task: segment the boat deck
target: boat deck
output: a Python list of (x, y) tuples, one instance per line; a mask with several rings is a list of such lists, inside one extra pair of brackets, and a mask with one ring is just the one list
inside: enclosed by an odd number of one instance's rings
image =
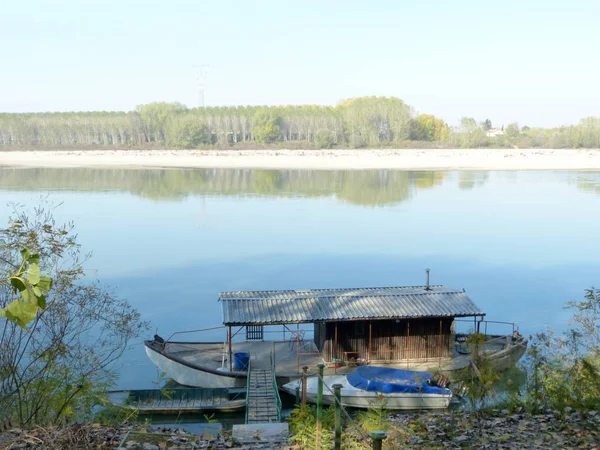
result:
[[(256, 341), (234, 342), (232, 346), (232, 353), (245, 352), (249, 353), (252, 359), (252, 368), (270, 370), (270, 354), (274, 353), (276, 375), (280, 384), (299, 377), (303, 366), (309, 366), (308, 374), (315, 375), (317, 364), (325, 362), (312, 340), (305, 340), (298, 343), (294, 341)], [(224, 343), (189, 343), (167, 342), (165, 351), (192, 364), (206, 367), (220, 371), (229, 372), (228, 350)], [(369, 365), (383, 365), (388, 367), (421, 371), (452, 371), (468, 367), (472, 358), (470, 354), (458, 352), (462, 347), (458, 343), (454, 348), (451, 357), (414, 360), (388, 361), (384, 360), (370, 360)], [(525, 351), (528, 341), (523, 340), (508, 346), (506, 337), (499, 337), (495, 336), (484, 344), (482, 351), (489, 354), (499, 370), (503, 370), (519, 359)], [(350, 373), (356, 366), (347, 362), (344, 366), (336, 368), (325, 368), (325, 375)], [(237, 371), (232, 372), (245, 376), (247, 371)]]
[[(276, 377), (296, 378), (302, 370), (302, 366), (309, 366), (313, 372), (317, 364), (324, 362), (313, 341), (306, 340), (298, 343), (294, 341), (265, 341), (259, 342), (255, 341), (237, 342), (232, 343), (232, 353), (245, 352), (249, 353), (252, 360), (252, 369), (258, 369), (271, 370), (270, 361), (270, 354), (274, 353), (275, 359)], [(211, 368), (215, 370), (229, 371), (228, 348), (222, 343), (185, 343), (167, 342), (165, 351), (192, 364)]]

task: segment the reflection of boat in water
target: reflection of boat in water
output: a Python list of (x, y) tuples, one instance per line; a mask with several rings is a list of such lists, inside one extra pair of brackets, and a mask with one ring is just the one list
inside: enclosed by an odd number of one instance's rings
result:
[(120, 391), (111, 393), (113, 403), (134, 409), (143, 414), (152, 413), (174, 414), (221, 411), (228, 412), (242, 410), (246, 405), (246, 388), (170, 388), (159, 389), (137, 390)]
[[(444, 409), (448, 407), (452, 398), (452, 392), (448, 388), (437, 386), (431, 381), (432, 377), (431, 373), (372, 366), (363, 366), (346, 375), (332, 375), (323, 377), (324, 386), (323, 393), (323, 404), (334, 404), (335, 400), (333, 389), (334, 384), (341, 384), (341, 397), (340, 401), (343, 406), (358, 408), (368, 408), (380, 404), (383, 408), (391, 410)], [(306, 396), (308, 402), (317, 403), (318, 377), (307, 377)], [(302, 380), (296, 380), (282, 386), (283, 390), (296, 396), (296, 390), (301, 388)]]
[(225, 292), (220, 295), (223, 313), (223, 327), (227, 332), (226, 342), (164, 340), (159, 337), (145, 343), (147, 355), (161, 371), (180, 384), (201, 387), (241, 387), (246, 385), (247, 370), (235, 357), (241, 355), (252, 358), (252, 368), (271, 370), (270, 355), (273, 355), (277, 382), (280, 386), (300, 377), (304, 365), (312, 372), (318, 363), (327, 363), (326, 375), (349, 373), (357, 364), (363, 364), (430, 372), (441, 371), (451, 377), (453, 371), (468, 367), (473, 358), (456, 329), (468, 316), (473, 330), (486, 334), (485, 343), (480, 346), (480, 355), (485, 356), (496, 370), (504, 370), (516, 363), (526, 350), (527, 340), (517, 334), (513, 323), (509, 333), (487, 335), (487, 328), (507, 323), (483, 321), (485, 315), (463, 291), (442, 286), (429, 286), (429, 273), (426, 286), (267, 291)]

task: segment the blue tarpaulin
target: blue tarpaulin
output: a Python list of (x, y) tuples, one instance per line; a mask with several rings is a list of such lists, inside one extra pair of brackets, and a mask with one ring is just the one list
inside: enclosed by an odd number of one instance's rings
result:
[(361, 366), (351, 373), (347, 375), (347, 380), (353, 387), (367, 391), (386, 393), (416, 393), (439, 394), (449, 395), (452, 392), (448, 389), (430, 385), (429, 381), (431, 377), (431, 373), (371, 366)]

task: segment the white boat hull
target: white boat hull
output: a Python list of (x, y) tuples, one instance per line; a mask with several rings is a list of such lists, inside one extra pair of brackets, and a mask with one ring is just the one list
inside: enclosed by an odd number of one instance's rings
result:
[(246, 386), (246, 378), (245, 373), (233, 373), (234, 376), (228, 376), (231, 372), (223, 369), (223, 375), (218, 374), (219, 370), (210, 370), (212, 369), (203, 370), (200, 366), (192, 367), (169, 358), (158, 352), (153, 350), (146, 346), (145, 349), (148, 356), (153, 363), (168, 377), (180, 384), (193, 387), (216, 388), (242, 387)]
[[(333, 392), (333, 384), (342, 384), (341, 395), (341, 402), (343, 406), (357, 408), (367, 408), (381, 406), (386, 409), (393, 410), (447, 409), (452, 398), (452, 394), (445, 395), (439, 394), (413, 393), (380, 393), (358, 389), (350, 385), (344, 375), (324, 376), (323, 403), (327, 405), (334, 405), (335, 398)], [(310, 377), (307, 381), (307, 401), (311, 403), (317, 403), (317, 377)], [(296, 396), (296, 388), (301, 388), (301, 381), (297, 380), (283, 386), (284, 391)]]

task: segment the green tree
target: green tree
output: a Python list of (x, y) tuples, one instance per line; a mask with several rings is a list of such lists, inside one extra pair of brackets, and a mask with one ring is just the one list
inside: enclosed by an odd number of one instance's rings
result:
[[(28, 330), (24, 329), (18, 321), (0, 320), (0, 423), (9, 420), (21, 426), (60, 424), (90, 418), (97, 403), (103, 399), (104, 393), (114, 382), (115, 375), (111, 367), (130, 342), (148, 327), (133, 308), (97, 283), (87, 281), (82, 266), (87, 259), (76, 242), (73, 225), (55, 225), (51, 211), (42, 205), (32, 215), (21, 209), (15, 210), (7, 228), (0, 230), (0, 238), (5, 242), (0, 252), (0, 270), (5, 272), (19, 265), (25, 259), (29, 261), (27, 277), (31, 283), (37, 273), (53, 272), (53, 285), (45, 294), (45, 308), (28, 318)], [(0, 286), (0, 307), (6, 308), (13, 301), (13, 291)], [(31, 252), (29, 259), (20, 252), (21, 248), (29, 248)], [(40, 255), (33, 262), (31, 255)]]
[(315, 136), (315, 141), (316, 145), (323, 149), (331, 149), (335, 144), (335, 136), (333, 132), (327, 129), (318, 130)]
[(486, 119), (482, 124), (482, 128), (487, 131), (488, 129), (489, 131), (492, 127), (492, 123), (490, 119)]
[(276, 113), (274, 108), (265, 108), (257, 111), (252, 118), (253, 127), (252, 128), (252, 132), (257, 142), (264, 143), (270, 143), (274, 142), (280, 138), (282, 129), (281, 124), (281, 118)]
[(485, 141), (486, 137), (485, 133), (482, 128), (478, 127), (475, 119), (471, 118), (462, 118), (460, 124), (458, 135), (458, 141), (461, 146), (467, 148), (474, 147), (478, 147), (482, 145)]
[(206, 124), (202, 122), (198, 119), (192, 116), (183, 116), (181, 117), (177, 117), (172, 120), (170, 128), (167, 135), (167, 139), (168, 145), (179, 148), (189, 149), (211, 144), (211, 135)]
[(166, 129), (170, 120), (175, 116), (186, 111), (186, 107), (180, 103), (155, 102), (148, 104), (136, 106), (136, 110), (143, 124), (148, 141), (162, 141), (165, 139)]
[(447, 125), (441, 119), (437, 119), (435, 116), (426, 114), (421, 114), (415, 119), (411, 138), (414, 140), (427, 141), (444, 141), (448, 139), (449, 129)]
[(504, 137), (511, 140), (516, 138), (520, 136), (520, 131), (518, 123), (512, 123), (508, 125), (507, 125), (504, 130)]

